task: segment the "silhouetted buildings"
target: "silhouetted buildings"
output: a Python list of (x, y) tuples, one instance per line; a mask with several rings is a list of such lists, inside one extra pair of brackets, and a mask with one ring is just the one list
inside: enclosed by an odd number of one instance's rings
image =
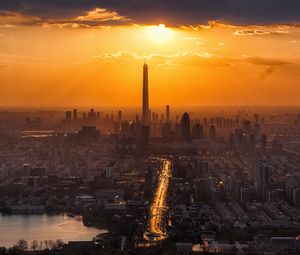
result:
[(210, 140), (212, 141), (216, 141), (216, 126), (215, 125), (211, 125), (210, 130)]
[(87, 118), (88, 118), (88, 123), (92, 125), (95, 125), (96, 124), (97, 116), (97, 115), (94, 109), (90, 109), (90, 113), (89, 111)]
[(202, 140), (204, 137), (204, 133), (203, 126), (201, 124), (197, 123), (192, 127), (192, 138), (194, 139), (198, 139)]
[(189, 141), (191, 139), (190, 132), (190, 119), (188, 113), (184, 113), (181, 120), (181, 137), (182, 141)]
[(66, 111), (65, 114), (65, 118), (67, 126), (68, 125), (70, 125), (72, 121), (72, 112), (70, 111)]
[(172, 139), (172, 137), (171, 124), (167, 122), (163, 124), (162, 129), (162, 135), (163, 141), (168, 142), (170, 142)]
[(122, 122), (123, 118), (121, 109), (119, 112), (118, 110), (118, 121), (119, 123)]
[(149, 200), (151, 199), (153, 194), (152, 189), (153, 175), (153, 171), (152, 169), (148, 169), (145, 173), (145, 184), (144, 197)]
[(141, 125), (141, 145), (144, 146), (148, 144), (149, 143), (150, 131), (149, 125)]
[(79, 141), (86, 143), (95, 143), (99, 141), (100, 139), (100, 131), (97, 130), (95, 126), (83, 126), (81, 130), (78, 131), (77, 136)]
[(270, 176), (271, 174), (270, 169), (266, 161), (262, 159), (260, 159), (255, 162), (254, 175), (254, 184), (256, 189), (260, 192), (262, 192), (265, 185), (269, 183)]
[(166, 105), (166, 122), (169, 123), (170, 121), (170, 106), (168, 105)]
[(267, 142), (267, 136), (266, 135), (262, 135), (261, 138), (261, 149), (264, 154), (266, 152)]

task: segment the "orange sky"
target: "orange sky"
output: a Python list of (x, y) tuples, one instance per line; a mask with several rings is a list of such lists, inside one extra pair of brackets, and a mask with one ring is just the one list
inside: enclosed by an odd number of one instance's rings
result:
[(205, 26), (185, 27), (172, 27), (137, 25), (129, 25), (109, 27), (82, 28), (53, 24), (47, 24), (30, 26), (6, 25), (0, 19), (0, 106), (40, 106), (44, 107), (55, 106), (135, 106), (141, 104), (142, 66), (145, 59), (149, 65), (150, 104), (155, 106), (167, 104), (178, 105), (299, 105), (300, 85), (300, 29), (296, 26), (242, 26), (226, 25), (215, 22)]

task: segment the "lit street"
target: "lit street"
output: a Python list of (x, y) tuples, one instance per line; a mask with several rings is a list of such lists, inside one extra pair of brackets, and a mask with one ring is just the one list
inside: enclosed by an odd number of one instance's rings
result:
[(163, 239), (167, 237), (165, 230), (164, 223), (164, 219), (166, 211), (166, 201), (169, 183), (169, 181), (171, 174), (171, 160), (163, 160), (162, 168), (159, 177), (157, 189), (150, 209), (150, 213), (149, 228), (150, 235), (145, 238), (149, 239), (153, 239), (154, 241), (158, 241)]

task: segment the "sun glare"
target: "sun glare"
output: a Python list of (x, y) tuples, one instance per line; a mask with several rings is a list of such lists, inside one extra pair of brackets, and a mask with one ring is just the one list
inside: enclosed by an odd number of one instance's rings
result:
[(172, 29), (168, 28), (165, 24), (158, 24), (160, 25), (156, 25), (148, 27), (148, 34), (151, 40), (152, 40), (155, 42), (161, 43), (170, 41), (173, 35), (173, 33)]

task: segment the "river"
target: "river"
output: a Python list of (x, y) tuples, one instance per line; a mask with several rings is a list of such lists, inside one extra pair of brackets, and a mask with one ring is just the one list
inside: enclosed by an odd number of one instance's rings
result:
[(50, 215), (46, 214), (26, 215), (0, 215), (0, 247), (11, 247), (20, 239), (25, 239), (29, 245), (32, 240), (36, 240), (40, 241), (45, 240), (53, 240), (60, 239), (65, 242), (72, 241), (83, 241), (90, 240), (98, 234), (107, 232), (108, 231), (84, 226), (83, 222), (72, 217), (68, 217), (67, 215)]

